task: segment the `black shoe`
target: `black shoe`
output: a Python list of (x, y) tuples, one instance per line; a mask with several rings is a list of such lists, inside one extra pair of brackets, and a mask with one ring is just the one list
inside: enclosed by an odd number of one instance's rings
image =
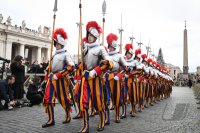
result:
[(98, 115), (100, 113), (97, 111), (93, 113), (95, 114), (93, 115)]
[(125, 116), (124, 114), (120, 116), (120, 119), (126, 118), (126, 114)]
[(97, 128), (97, 132), (98, 130), (99, 132), (104, 130), (104, 127), (100, 127), (102, 128)]
[(79, 119), (83, 117), (79, 114), (75, 116), (74, 115), (73, 119)]
[(120, 123), (120, 120), (119, 119), (114, 121), (117, 123)]
[(42, 128), (51, 127), (49, 126), (54, 126), (55, 124), (55, 122), (50, 123), (50, 125), (48, 122), (44, 124), (43, 123)]
[(154, 104), (152, 103), (150, 103), (150, 106), (154, 106)]
[(110, 109), (110, 110), (114, 110), (114, 106), (113, 105)]
[(106, 127), (108, 125), (110, 125), (110, 122), (105, 122)]
[(92, 112), (89, 117), (94, 117), (96, 115), (94, 114), (96, 113)]
[(136, 115), (137, 114), (133, 113), (132, 112), (131, 117), (136, 117)]
[(129, 114), (132, 114), (132, 112), (131, 110)]
[(63, 124), (70, 123), (71, 119), (71, 117), (62, 122)]

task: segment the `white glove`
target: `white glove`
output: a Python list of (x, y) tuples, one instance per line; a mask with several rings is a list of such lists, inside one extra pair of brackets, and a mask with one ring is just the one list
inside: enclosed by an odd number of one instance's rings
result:
[(119, 80), (119, 77), (117, 76), (114, 77), (115, 80)]
[(125, 74), (125, 77), (128, 78), (129, 78), (129, 75)]
[(72, 78), (72, 76), (66, 75), (67, 80), (68, 79)]
[(138, 69), (142, 69), (143, 66), (141, 64), (137, 66)]
[(53, 77), (56, 81), (58, 78), (54, 73)]
[(80, 80), (74, 80), (74, 83), (80, 83), (82, 81)]
[(95, 70), (91, 70), (89, 73), (90, 77), (96, 76), (97, 74)]

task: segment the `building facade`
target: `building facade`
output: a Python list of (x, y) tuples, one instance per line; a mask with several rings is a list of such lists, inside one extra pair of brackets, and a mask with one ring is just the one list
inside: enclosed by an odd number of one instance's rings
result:
[(165, 67), (170, 70), (170, 76), (174, 79), (176, 80), (177, 79), (179, 74), (183, 72), (181, 71), (180, 67), (172, 65), (173, 64), (167, 63), (166, 62)]
[(44, 61), (48, 61), (49, 59), (51, 43), (50, 34), (51, 34), (50, 29), (51, 28), (44, 27), (42, 33), (42, 28), (43, 27), (39, 26), (37, 31), (31, 29), (27, 29), (25, 21), (22, 21), (22, 25), (20, 26), (15, 25), (15, 26), (12, 25), (11, 20), (12, 20), (10, 16), (7, 18), (6, 22), (3, 22), (3, 17), (1, 13), (0, 15), (0, 57), (7, 58), (5, 59), (12, 60), (16, 55), (20, 55), (22, 56), (28, 61), (31, 63), (35, 61), (38, 61), (39, 63)]
[(196, 74), (200, 75), (200, 66), (198, 66), (197, 69), (197, 73)]

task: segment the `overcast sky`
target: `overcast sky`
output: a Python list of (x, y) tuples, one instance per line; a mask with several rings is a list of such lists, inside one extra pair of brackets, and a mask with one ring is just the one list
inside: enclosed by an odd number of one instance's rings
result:
[[(165, 62), (178, 66), (182, 69), (183, 63), (183, 39), (184, 21), (187, 20), (188, 40), (189, 72), (196, 72), (196, 67), (200, 65), (200, 14), (200, 0), (106, 0), (107, 8), (105, 17), (106, 21), (105, 26), (105, 37), (111, 32), (119, 35), (118, 29), (121, 27), (121, 13), (123, 18), (122, 27), (124, 29), (123, 36), (123, 45), (130, 42), (129, 38), (132, 34), (136, 38), (134, 41), (134, 49), (138, 48), (137, 44), (140, 40), (141, 35), (141, 43), (142, 41), (146, 47), (150, 41), (152, 49), (157, 56), (158, 52), (158, 48), (162, 48), (164, 58)], [(53, 19), (53, 12), (54, 0), (0, 0), (0, 4), (1, 6), (0, 11), (3, 15), (5, 22), (9, 15), (12, 19), (12, 25), (21, 25), (22, 20), (25, 20), (28, 28), (38, 30), (39, 25), (52, 27)], [(79, 22), (79, 0), (58, 0), (58, 8), (56, 22), (56, 27), (62, 27), (67, 31), (69, 39), (67, 48), (71, 54), (77, 54), (78, 36), (78, 29), (75, 22)], [(83, 28), (83, 38), (85, 35), (85, 26), (88, 21), (94, 20), (102, 25), (102, 6), (103, 0), (82, 0)], [(141, 52), (146, 53), (144, 45)]]

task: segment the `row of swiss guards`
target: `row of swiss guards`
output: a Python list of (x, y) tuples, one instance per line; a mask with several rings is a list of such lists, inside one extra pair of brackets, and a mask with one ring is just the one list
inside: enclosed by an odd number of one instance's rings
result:
[[(120, 119), (123, 119), (127, 117), (127, 105), (130, 104), (131, 108), (130, 114), (131, 118), (136, 116), (136, 111), (141, 112), (146, 107), (153, 106), (156, 102), (161, 100), (161, 99), (169, 97), (171, 93), (173, 81), (169, 75), (167, 69), (162, 67), (150, 58), (148, 59), (146, 54), (142, 54), (141, 49), (137, 49), (134, 51), (132, 44), (126, 44), (125, 49), (125, 55), (119, 54), (119, 44), (117, 43), (118, 39), (117, 35), (111, 33), (106, 37), (108, 45), (107, 48), (99, 44), (99, 38), (102, 30), (96, 21), (89, 21), (86, 26), (86, 37), (83, 41), (83, 63), (74, 64), (70, 55), (65, 47), (67, 43), (67, 33), (62, 28), (55, 30), (53, 35), (54, 45), (56, 49), (55, 53), (52, 58), (52, 66), (46, 69), (47, 73), (51, 69), (45, 78), (47, 82), (43, 103), (49, 118), (47, 122), (42, 127), (47, 127), (55, 125), (54, 114), (55, 99), (56, 98), (66, 112), (63, 123), (68, 123), (72, 120), (70, 114), (72, 110), (72, 106), (76, 103), (78, 107), (78, 114), (73, 118), (76, 119), (82, 118), (83, 124), (79, 132), (89, 132), (89, 115), (93, 117), (95, 113), (99, 115), (99, 123), (97, 127), (97, 131), (103, 131), (105, 126), (110, 124), (110, 110), (114, 109), (115, 119), (115, 123), (120, 123)], [(69, 78), (73, 74), (73, 79)], [(122, 110), (120, 116), (120, 106)]]

